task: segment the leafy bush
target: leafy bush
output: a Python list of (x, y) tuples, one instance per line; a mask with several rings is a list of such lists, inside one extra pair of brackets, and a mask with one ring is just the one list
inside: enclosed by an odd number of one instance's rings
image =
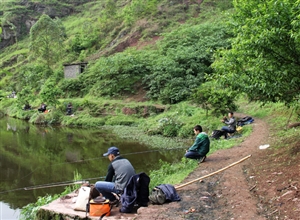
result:
[(160, 119), (159, 119), (156, 124), (146, 128), (146, 131), (148, 135), (162, 135), (166, 137), (174, 137), (178, 135), (178, 131), (179, 131), (183, 124), (183, 123), (173, 117), (165, 117)]
[(67, 98), (76, 97), (82, 97), (83, 93), (83, 89), (84, 87), (82, 81), (81, 81), (78, 79), (63, 79), (60, 85), (60, 89), (61, 89), (63, 93), (63, 97)]
[(188, 124), (183, 126), (179, 129), (178, 133), (178, 137), (185, 138), (193, 137), (191, 136), (194, 134), (193, 131), (192, 126)]
[(62, 93), (61, 89), (56, 86), (57, 83), (56, 82), (54, 79), (49, 78), (42, 87), (41, 89), (40, 96), (43, 101), (49, 105), (53, 105), (54, 107), (59, 103), (58, 99), (61, 95)]
[(50, 125), (53, 124), (60, 124), (61, 120), (62, 114), (61, 112), (54, 109), (51, 109), (50, 112), (49, 111), (46, 115), (45, 113), (45, 120), (48, 122), (46, 123)]
[(29, 64), (22, 67), (21, 68), (18, 73), (18, 79), (19, 85), (17, 86), (21, 89), (26, 86), (26, 87), (30, 88), (35, 92), (39, 91), (41, 87), (49, 76), (52, 75), (52, 72), (47, 66), (39, 64)]
[(143, 78), (144, 82), (148, 89), (148, 96), (153, 99), (157, 99), (163, 101), (163, 103), (169, 103), (173, 104), (185, 100), (191, 95), (192, 91), (204, 82), (205, 82), (204, 74), (211, 74), (212, 70), (210, 66), (213, 61), (213, 53), (216, 49), (224, 47), (229, 47), (229, 35), (225, 27), (222, 23), (217, 24), (213, 24), (206, 24), (191, 26), (185, 26), (170, 33), (164, 35), (164, 39), (158, 43), (158, 51), (156, 51), (156, 58), (152, 60), (151, 69), (152, 74), (147, 75)]
[(35, 220), (37, 219), (36, 215), (41, 206), (48, 204), (53, 201), (59, 198), (61, 196), (57, 194), (55, 195), (48, 195), (43, 197), (39, 197), (36, 203), (31, 203), (27, 205), (24, 207), (23, 208), (21, 212), (21, 216), (20, 219), (23, 220)]
[(124, 52), (115, 54), (109, 57), (102, 57), (92, 64), (86, 72), (80, 76), (80, 81), (82, 81), (84, 86), (82, 89), (94, 96), (98, 97), (105, 96), (117, 96), (131, 93), (136, 90), (136, 87), (142, 83), (148, 91), (147, 94), (149, 98), (156, 100), (160, 100), (164, 103), (177, 103), (187, 99), (191, 95), (192, 91), (205, 81), (204, 74), (211, 74), (213, 70), (209, 67), (213, 61), (212, 55), (215, 50), (222, 47), (226, 48), (230, 45), (228, 40), (230, 36), (222, 23), (206, 24), (190, 26), (185, 25), (181, 28), (165, 35), (163, 39), (157, 46), (157, 50), (150, 50), (138, 51), (134, 49), (129, 49)]
[(24, 108), (22, 107), (26, 104), (29, 104), (30, 106), (30, 102), (34, 100), (35, 98), (34, 93), (31, 88), (32, 87), (26, 86), (24, 87), (23, 87), (21, 91), (17, 94), (17, 101), (20, 108)]
[(211, 110), (213, 115), (218, 116), (223, 115), (229, 112), (230, 111), (234, 111), (237, 109), (237, 105), (233, 102), (238, 98), (238, 92), (236, 91), (231, 90), (231, 88), (223, 88), (216, 84), (212, 82), (208, 82), (206, 83), (201, 85), (193, 94), (191, 98), (194, 103), (200, 104), (201, 107), (206, 110)]
[(141, 56), (142, 53), (135, 51), (127, 51), (127, 52), (115, 54), (115, 55), (105, 58), (101, 58), (92, 66), (86, 71), (88, 72), (81, 77), (88, 91), (90, 87), (90, 94), (97, 97), (104, 96), (113, 96), (122, 94), (131, 93), (134, 91), (134, 86), (141, 80), (143, 76), (149, 73), (149, 67), (148, 69), (147, 59)]
[(45, 114), (37, 112), (33, 114), (30, 119), (29, 122), (36, 124), (45, 124), (47, 123), (45, 118)]

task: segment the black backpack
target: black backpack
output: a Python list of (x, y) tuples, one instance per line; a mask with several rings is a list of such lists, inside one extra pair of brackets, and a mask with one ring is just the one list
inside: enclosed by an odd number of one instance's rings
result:
[(213, 130), (211, 136), (211, 138), (218, 139), (223, 135), (224, 135), (224, 131), (220, 130)]
[(240, 126), (241, 126), (252, 123), (254, 120), (251, 116), (246, 116), (238, 120), (237, 125)]

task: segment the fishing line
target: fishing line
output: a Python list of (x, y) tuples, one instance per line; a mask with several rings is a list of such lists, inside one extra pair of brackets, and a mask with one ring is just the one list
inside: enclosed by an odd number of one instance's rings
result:
[(76, 184), (80, 184), (89, 183), (88, 179), (89, 180), (100, 179), (104, 179), (105, 177), (106, 176), (102, 176), (103, 177), (88, 178), (80, 180), (74, 181), (67, 181), (52, 183), (38, 185), (26, 187), (19, 188), (3, 191), (0, 192), (0, 194), (2, 194), (15, 191), (26, 190), (26, 191), (38, 189), (50, 188), (53, 187), (64, 186)]
[[(106, 178), (105, 177), (104, 175), (103, 177), (89, 178), (81, 180), (75, 181), (68, 181), (52, 183), (45, 184), (32, 186), (19, 188), (9, 190), (0, 192), (0, 194), (2, 194), (15, 191), (26, 190), (31, 190), (47, 188), (53, 187), (70, 185), (75, 184), (80, 184), (87, 183), (87, 180), (102, 179)], [(180, 147), (176, 148), (169, 148), (152, 150), (136, 152), (129, 153), (123, 154), (121, 155), (133, 155), (146, 153), (163, 151), (168, 150), (179, 150), (186, 149), (186, 147)], [(88, 161), (98, 159), (102, 159), (106, 157), (101, 156), (103, 157), (99, 157), (86, 159), (70, 162), (60, 163), (52, 165), (53, 166), (67, 164), (72, 163), (76, 163)], [(29, 174), (21, 178), (22, 179), (36, 171), (39, 168), (37, 168)]]
[[(188, 149), (185, 147), (179, 147), (175, 148), (172, 148), (156, 149), (144, 151), (137, 152), (133, 152), (124, 154), (121, 154), (122, 156), (131, 155), (147, 153), (157, 152), (169, 150), (177, 150)], [(78, 160), (77, 161), (67, 162), (59, 163), (51, 165), (50, 167), (53, 166), (63, 165), (67, 164), (78, 163), (88, 162), (89, 161), (102, 159), (107, 158), (102, 156), (100, 157), (91, 158)], [(36, 168), (36, 169), (19, 179), (21, 180), (30, 175), (40, 168)]]

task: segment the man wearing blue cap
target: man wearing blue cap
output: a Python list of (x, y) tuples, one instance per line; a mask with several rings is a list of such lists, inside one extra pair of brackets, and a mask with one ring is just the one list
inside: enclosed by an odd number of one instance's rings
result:
[(129, 179), (134, 175), (135, 175), (135, 171), (131, 163), (126, 159), (120, 156), (120, 153), (118, 148), (114, 146), (113, 146), (108, 149), (107, 153), (103, 154), (103, 156), (108, 157), (108, 158), (111, 162), (108, 167), (108, 171), (106, 176), (105, 181), (100, 181), (96, 182), (95, 187), (105, 198), (109, 199), (112, 204), (114, 204), (118, 201), (114, 195), (112, 193), (118, 194), (122, 194), (125, 187)]

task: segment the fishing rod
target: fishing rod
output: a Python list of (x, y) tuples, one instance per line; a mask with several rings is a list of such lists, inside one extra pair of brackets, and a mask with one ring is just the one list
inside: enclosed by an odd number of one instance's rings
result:
[[(122, 156), (131, 155), (147, 153), (156, 152), (164, 151), (169, 150), (178, 150), (187, 149), (187, 147), (178, 147), (176, 148), (172, 148), (156, 149), (144, 151), (137, 152), (133, 152), (124, 154), (121, 154)], [(94, 160), (104, 159), (106, 157), (101, 156), (101, 157), (90, 158), (84, 159), (79, 160), (70, 162), (59, 163), (51, 165), (51, 166), (55, 166), (67, 164), (77, 163), (81, 163)], [(22, 177), (21, 179), (23, 179), (33, 173), (40, 168), (37, 168), (28, 174)]]
[(68, 181), (52, 183), (44, 184), (33, 186), (18, 188), (5, 191), (0, 192), (0, 194), (2, 194), (10, 192), (23, 190), (27, 191), (32, 190), (41, 189), (55, 187), (71, 185), (82, 184), (89, 183), (88, 179), (89, 180), (99, 179), (103, 179), (106, 177), (104, 176), (100, 177), (92, 178), (89, 178), (81, 180)]
[(29, 190), (42, 189), (54, 187), (65, 186), (69, 185), (82, 184), (89, 183), (89, 181), (76, 181), (72, 182), (68, 182), (64, 183), (53, 184), (55, 183), (42, 185), (28, 187), (24, 187), (24, 190), (28, 191)]
[[(104, 179), (106, 177), (104, 176), (105, 177), (88, 178), (88, 179), (73, 181), (68, 181), (52, 183), (39, 185), (26, 187), (13, 189), (5, 191), (0, 192), (0, 194), (2, 194), (15, 191), (26, 190), (26, 191), (31, 190), (49, 188), (54, 187), (72, 185), (79, 184), (90, 183), (86, 180), (100, 179)], [(145, 151), (135, 152), (123, 154), (121, 155), (132, 155), (145, 153), (162, 151), (169, 150), (179, 150), (186, 149), (186, 147), (180, 147), (176, 148), (168, 148), (151, 150)], [(51, 166), (66, 164), (69, 163), (83, 162), (86, 161), (93, 160), (101, 158), (102, 159), (106, 157), (101, 156), (103, 157), (92, 158), (81, 160), (71, 162), (61, 163), (55, 164)], [(37, 169), (22, 178), (20, 179), (22, 179), (36, 171)]]

